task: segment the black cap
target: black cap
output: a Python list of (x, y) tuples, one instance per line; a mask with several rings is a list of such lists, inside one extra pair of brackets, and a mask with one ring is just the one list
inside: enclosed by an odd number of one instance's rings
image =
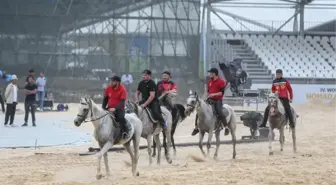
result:
[(113, 81), (121, 82), (121, 78), (120, 77), (115, 75), (115, 76), (110, 77), (110, 80)]
[(170, 76), (168, 77), (171, 77), (171, 73), (169, 71), (165, 71), (161, 74), (166, 74)]
[(34, 69), (30, 69), (29, 72), (29, 73), (33, 73), (34, 71)]
[(280, 69), (278, 69), (277, 68), (276, 73), (282, 74), (284, 72)]
[(212, 73), (216, 73), (214, 74), (218, 75), (218, 69), (216, 68), (210, 68), (212, 69), (208, 70), (208, 72)]
[(151, 71), (146, 69), (146, 70), (143, 71), (144, 74), (151, 75), (153, 73)]

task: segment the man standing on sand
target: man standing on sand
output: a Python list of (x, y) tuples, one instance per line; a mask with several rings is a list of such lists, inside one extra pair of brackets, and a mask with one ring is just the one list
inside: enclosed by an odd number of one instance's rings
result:
[(45, 94), (45, 89), (46, 81), (47, 81), (45, 76), (43, 72), (41, 72), (40, 75), (41, 76), (37, 78), (36, 83), (36, 84), (38, 88), (37, 88), (39, 104), (40, 110), (43, 111), (44, 102)]
[(38, 88), (34, 80), (32, 76), (28, 77), (28, 83), (25, 87), (24, 93), (26, 94), (25, 101), (24, 106), (25, 104), (25, 111), (24, 124), (21, 126), (28, 126), (27, 122), (28, 122), (29, 111), (31, 111), (32, 117), (33, 126), (35, 127), (36, 126), (35, 119), (35, 108), (36, 98), (37, 88)]
[(12, 75), (11, 78), (11, 83), (8, 84), (5, 91), (5, 95), (6, 107), (5, 121), (4, 125), (7, 126), (7, 124), (10, 117), (10, 126), (13, 126), (14, 119), (16, 110), (16, 106), (18, 101), (18, 88), (16, 84), (18, 79), (16, 75)]

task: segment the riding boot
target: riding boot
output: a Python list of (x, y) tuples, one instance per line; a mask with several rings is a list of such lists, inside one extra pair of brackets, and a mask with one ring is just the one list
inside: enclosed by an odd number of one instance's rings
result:
[(198, 118), (198, 114), (196, 114), (195, 123), (195, 127), (191, 134), (193, 136), (194, 136), (199, 133), (199, 131), (197, 123)]
[(263, 121), (261, 125), (258, 127), (266, 127), (267, 122), (268, 118), (269, 110), (269, 106), (267, 106), (265, 110), (264, 115)]

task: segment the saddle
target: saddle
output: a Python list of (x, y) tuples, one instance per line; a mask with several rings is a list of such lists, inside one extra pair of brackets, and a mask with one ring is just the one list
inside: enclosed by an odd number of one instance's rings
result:
[(126, 126), (127, 130), (126, 132), (128, 137), (124, 138), (122, 138), (122, 134), (125, 132), (122, 130), (121, 129), (121, 125), (119, 121), (118, 123), (115, 119), (115, 117), (113, 113), (110, 113), (109, 116), (111, 117), (112, 121), (114, 127), (119, 129), (120, 130), (118, 135), (116, 136), (115, 136), (114, 140), (114, 144), (123, 144), (125, 143), (132, 138), (134, 132), (134, 128), (130, 122), (126, 119)]
[[(216, 115), (217, 119), (215, 127), (215, 130), (221, 130), (223, 129), (222, 125), (224, 124), (222, 123), (221, 122), (218, 116), (219, 116), (216, 111), (215, 108), (214, 103), (215, 105), (215, 101), (210, 99), (207, 99), (206, 102), (210, 105), (211, 105), (213, 112), (214, 115)], [(222, 107), (222, 111), (225, 117), (227, 117), (229, 114), (228, 110), (224, 107)]]
[(144, 110), (145, 110), (149, 117), (152, 122), (156, 124), (157, 122), (158, 124), (158, 120), (155, 119), (152, 112), (149, 108), (146, 107)]

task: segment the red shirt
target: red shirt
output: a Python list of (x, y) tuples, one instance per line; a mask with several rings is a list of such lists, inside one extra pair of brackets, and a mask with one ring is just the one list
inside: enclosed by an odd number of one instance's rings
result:
[(174, 82), (170, 81), (163, 81), (163, 80), (159, 82), (158, 83), (157, 85), (158, 93), (161, 94), (164, 92), (172, 90), (177, 90), (176, 84)]
[[(224, 90), (226, 86), (226, 84), (225, 80), (224, 80), (219, 77), (215, 80), (210, 79), (208, 82), (208, 94), (216, 93), (221, 92), (222, 92), (223, 88)], [(223, 95), (211, 97), (211, 99), (216, 100), (222, 100), (224, 95), (222, 94)]]
[(108, 97), (108, 102), (107, 104), (108, 108), (114, 108), (120, 104), (122, 100), (126, 100), (127, 96), (127, 92), (125, 87), (121, 84), (118, 84), (120, 85), (115, 88), (114, 88), (110, 85), (106, 87), (105, 93), (104, 96)]
[(272, 88), (272, 92), (274, 93), (277, 92), (280, 98), (289, 98), (289, 100), (292, 100), (293, 98), (293, 91), (290, 84), (288, 80), (284, 78), (279, 78), (281, 79), (277, 79), (273, 80)]

